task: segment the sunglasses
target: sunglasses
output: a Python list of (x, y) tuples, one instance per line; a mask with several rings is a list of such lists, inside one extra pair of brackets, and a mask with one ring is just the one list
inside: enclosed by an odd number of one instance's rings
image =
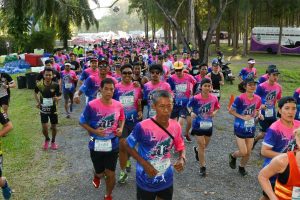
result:
[(108, 66), (106, 65), (100, 65), (97, 67), (102, 68), (106, 68)]
[(126, 72), (125, 71), (121, 73), (124, 75), (132, 75), (132, 72), (128, 72), (130, 71)]
[(183, 71), (183, 69), (176, 69), (175, 72), (179, 72)]
[(160, 75), (159, 74), (161, 73), (158, 71), (152, 71), (149, 73), (154, 74)]

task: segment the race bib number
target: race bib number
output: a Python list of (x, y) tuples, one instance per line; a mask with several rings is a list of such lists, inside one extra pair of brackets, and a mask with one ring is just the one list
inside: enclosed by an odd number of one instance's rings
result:
[(218, 91), (213, 91), (212, 94), (213, 95), (217, 97), (220, 97), (220, 92)]
[(97, 92), (96, 98), (99, 99), (103, 96), (102, 95), (101, 92)]
[(186, 92), (187, 88), (187, 84), (178, 84), (180, 85), (176, 85), (176, 91), (179, 92)]
[(158, 171), (158, 174), (155, 176), (160, 176), (164, 174), (166, 170), (170, 167), (171, 163), (170, 159), (168, 157), (167, 159), (159, 160), (154, 160), (150, 161), (151, 165)]
[(152, 117), (156, 115), (156, 111), (151, 108), (150, 107), (149, 116), (150, 117)]
[(292, 196), (292, 200), (300, 200), (300, 187), (298, 187), (294, 186), (293, 189)]
[(54, 106), (53, 105), (53, 99), (51, 98), (43, 98), (43, 106), (48, 107)]
[(265, 117), (273, 117), (273, 109), (266, 109), (265, 112)]
[(246, 121), (244, 121), (244, 124), (245, 128), (250, 128), (255, 126), (254, 118)]
[(195, 70), (194, 68), (193, 73), (194, 74), (198, 74), (199, 72), (199, 70)]
[(200, 121), (200, 129), (207, 130), (211, 128), (212, 128), (212, 122), (210, 121)]
[(94, 151), (103, 152), (107, 152), (112, 151), (112, 144), (111, 140), (97, 140), (96, 138), (94, 146)]
[(130, 107), (134, 105), (134, 96), (120, 96), (119, 101), (120, 99), (121, 104), (125, 107)]
[(65, 88), (68, 89), (72, 88), (72, 83), (65, 83)]

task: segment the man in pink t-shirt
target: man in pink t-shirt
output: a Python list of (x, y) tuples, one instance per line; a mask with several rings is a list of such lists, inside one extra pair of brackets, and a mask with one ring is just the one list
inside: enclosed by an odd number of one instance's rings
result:
[[(137, 160), (136, 173), (137, 199), (172, 199), (173, 191), (173, 173), (174, 169), (179, 172), (183, 170), (185, 163), (185, 148), (183, 139), (181, 133), (181, 128), (178, 122), (169, 118), (172, 111), (173, 103), (172, 95), (166, 91), (162, 90), (158, 90), (152, 97), (153, 103), (152, 107), (156, 112), (156, 116), (150, 119), (144, 120), (136, 125), (132, 133), (128, 137), (125, 143), (128, 153)], [(171, 151), (174, 146), (179, 155), (174, 164), (171, 164)], [(134, 148), (138, 145), (138, 151)]]
[(92, 160), (95, 172), (93, 182), (94, 188), (99, 188), (101, 182), (101, 178), (105, 177), (106, 189), (106, 193), (103, 199), (112, 200), (112, 192), (115, 185), (115, 171), (118, 158), (119, 148), (119, 137), (121, 136), (124, 126), (125, 118), (124, 109), (121, 103), (112, 99), (114, 93), (115, 85), (114, 80), (107, 78), (101, 82), (101, 89), (102, 97), (93, 100), (88, 103), (80, 117), (80, 125), (88, 131), (90, 137), (89, 142), (90, 155)]

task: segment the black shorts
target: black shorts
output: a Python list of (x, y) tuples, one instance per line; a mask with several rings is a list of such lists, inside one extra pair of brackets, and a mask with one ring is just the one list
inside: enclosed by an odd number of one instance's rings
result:
[(157, 196), (164, 200), (172, 200), (173, 192), (173, 185), (163, 190), (156, 192), (151, 192), (141, 189), (138, 185), (137, 188), (137, 200), (155, 200)]
[(242, 134), (235, 133), (235, 136), (242, 139), (254, 138), (255, 137), (254, 133), (249, 134), (245, 135), (240, 135)]
[(41, 119), (41, 123), (48, 123), (48, 122), (50, 118), (50, 123), (53, 124), (58, 124), (58, 116), (55, 112), (55, 114), (48, 114), (40, 113)]
[(200, 130), (202, 131), (193, 129), (192, 128), (191, 135), (201, 136), (204, 136), (211, 137), (212, 135), (212, 128), (206, 131)]
[[(271, 185), (274, 192), (275, 185), (276, 184), (271, 182)], [(263, 193), (263, 196), (268, 197), (268, 195), (264, 192), (266, 191), (261, 192)]]
[(182, 106), (174, 105), (170, 118), (173, 119), (177, 118), (181, 117), (179, 118), (184, 118), (184, 119), (188, 116), (190, 116), (190, 113), (189, 113), (187, 108), (184, 106)]
[(127, 138), (133, 130), (135, 126), (135, 124), (130, 122), (125, 122), (125, 123), (122, 133), (121, 138)]
[(0, 100), (0, 106), (5, 105), (9, 105), (10, 97), (8, 94), (7, 96), (1, 97)]
[(107, 169), (111, 171), (115, 171), (118, 158), (118, 150), (119, 149), (108, 152), (100, 152), (92, 150), (90, 150), (90, 152), (91, 160), (92, 160), (95, 172), (98, 174), (102, 173)]
[(65, 101), (68, 101), (70, 98), (72, 100), (74, 96), (74, 93), (76, 92), (72, 92), (65, 90), (67, 91), (63, 91), (63, 96)]
[(273, 123), (278, 119), (266, 119), (262, 121), (262, 120), (259, 121), (260, 127), (261, 125), (261, 130), (262, 132), (266, 132), (268, 128), (273, 124), (271, 123)]

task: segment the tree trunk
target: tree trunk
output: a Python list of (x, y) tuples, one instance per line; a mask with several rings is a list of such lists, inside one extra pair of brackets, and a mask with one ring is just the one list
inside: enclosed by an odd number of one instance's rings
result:
[(237, 55), (238, 39), (238, 18), (237, 14), (238, 16), (238, 11), (237, 6), (235, 1), (234, 11), (232, 12), (234, 13), (233, 16), (233, 28), (232, 33), (233, 33), (232, 37), (233, 49), (233, 56), (236, 56)]
[(216, 49), (219, 49), (220, 47), (220, 25), (219, 25), (216, 30)]
[(283, 25), (282, 18), (279, 18), (279, 29), (280, 27), (279, 32), (279, 38), (278, 42), (277, 55), (281, 55), (281, 48), (282, 34), (282, 27)]
[(190, 19), (191, 23), (189, 24), (191, 24), (189, 32), (190, 32), (190, 42), (191, 42), (194, 49), (195, 49), (196, 44), (195, 37), (195, 0), (190, 0), (191, 2), (190, 12), (191, 14), (191, 21)]
[(155, 19), (154, 18), (150, 21), (152, 21), (152, 39), (154, 42), (155, 38), (156, 28)]
[[(174, 27), (177, 33), (177, 41), (181, 40), (181, 41), (183, 44), (185, 48), (188, 52), (192, 52), (191, 51), (187, 42), (186, 38), (185, 38), (183, 33), (180, 27), (177, 22), (176, 18), (175, 18), (171, 16), (167, 13), (165, 8), (163, 7), (162, 6), (158, 0), (155, 0), (155, 1), (157, 5), (160, 9), (164, 15), (170, 22)], [(179, 50), (179, 46), (177, 46), (178, 51)]]
[(245, 16), (244, 27), (244, 31), (243, 46), (243, 51), (242, 55), (245, 56), (247, 56), (248, 52), (247, 53), (248, 45), (248, 8), (245, 12)]

